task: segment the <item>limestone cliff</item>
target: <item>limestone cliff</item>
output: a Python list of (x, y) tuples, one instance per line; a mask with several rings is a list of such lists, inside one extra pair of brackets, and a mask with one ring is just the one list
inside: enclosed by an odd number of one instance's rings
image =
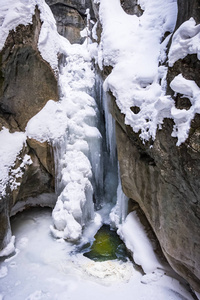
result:
[(94, 14), (91, 0), (80, 0), (76, 1), (70, 0), (60, 0), (62, 1), (54, 0), (46, 0), (47, 3), (50, 7), (53, 13), (57, 23), (58, 32), (65, 37), (72, 43), (81, 43), (85, 40), (81, 36), (79, 32), (85, 28), (87, 21), (86, 9), (90, 8), (90, 14), (91, 18), (94, 18)]
[[(124, 116), (120, 111), (112, 94), (110, 107), (112, 114), (116, 121), (117, 150), (123, 191), (127, 196), (137, 202), (145, 214), (159, 241), (164, 254), (172, 267), (191, 284), (196, 291), (200, 292), (200, 238), (199, 234), (200, 222), (200, 203), (199, 194), (200, 184), (198, 178), (200, 167), (200, 118), (197, 114), (192, 122), (188, 139), (178, 147), (175, 138), (171, 136), (173, 121), (169, 119), (165, 119), (162, 129), (158, 130), (155, 140), (143, 143), (140, 138), (129, 126), (125, 125)], [(41, 58), (37, 45), (41, 24), (39, 12), (36, 8), (33, 24), (25, 26), (19, 25), (15, 31), (11, 31), (0, 54), (0, 125), (8, 128), (12, 132), (24, 130), (28, 121), (42, 108), (49, 99), (58, 100), (57, 83), (55, 75), (48, 64)], [(33, 162), (29, 165), (25, 165), (23, 175), (19, 180), (20, 186), (13, 192), (7, 186), (7, 195), (0, 201), (0, 217), (2, 226), (0, 228), (0, 249), (7, 244), (9, 238), (5, 235), (9, 230), (9, 216), (12, 206), (18, 202), (42, 193), (48, 193), (54, 190), (54, 166), (51, 146), (47, 143), (40, 143), (34, 140), (28, 140), (13, 168), (18, 168), (23, 157), (28, 154)], [(81, 43), (80, 30), (84, 28), (86, 17), (85, 9), (90, 7), (92, 18), (98, 19), (98, 4), (94, 5), (91, 1), (47, 0), (56, 18), (59, 32), (73, 42)], [(194, 80), (200, 88), (199, 63), (196, 53), (176, 62), (173, 66), (168, 68), (167, 81), (167, 93), (173, 97), (177, 108), (187, 110), (191, 104), (189, 99), (173, 92), (170, 87), (170, 83), (177, 74), (181, 73), (187, 79)], [(192, 15), (199, 24), (200, 16), (198, 0), (178, 0), (178, 16), (176, 29)], [(126, 13), (141, 15), (143, 12), (136, 0), (121, 0), (121, 4)], [(103, 76), (106, 76), (112, 71), (110, 65), (103, 69)], [(98, 22), (97, 33), (100, 42), (101, 24)], [(137, 115), (137, 107), (133, 107), (134, 111)]]
[[(111, 112), (116, 121), (116, 129), (118, 157), (123, 190), (126, 195), (138, 202), (152, 227), (160, 243), (162, 250), (171, 266), (182, 276), (187, 280), (196, 291), (200, 292), (200, 238), (199, 234), (200, 224), (200, 200), (199, 196), (200, 184), (198, 179), (198, 175), (200, 170), (200, 142), (199, 138), (200, 122), (200, 116), (197, 114), (192, 122), (189, 137), (180, 147), (176, 146), (177, 139), (171, 136), (173, 121), (169, 119), (165, 120), (161, 130), (158, 130), (155, 141), (144, 143), (139, 139), (139, 134), (133, 132), (132, 129), (124, 124), (124, 117), (119, 110), (113, 97), (111, 105)], [(199, 71), (199, 61), (194, 53), (193, 55), (188, 55), (185, 59), (177, 61), (172, 68), (169, 68), (167, 78), (168, 85), (167, 92), (174, 98), (177, 108), (184, 109), (188, 109), (191, 105), (189, 99), (181, 97), (184, 95), (173, 93), (169, 86), (170, 83), (177, 74), (182, 73), (184, 78), (194, 80), (200, 88)], [(176, 28), (178, 28), (184, 21), (193, 16), (198, 24), (200, 18), (198, 1), (189, 1), (178, 1), (178, 16)]]
[[(0, 54), (0, 128), (5, 127), (9, 129), (12, 133), (18, 131), (24, 131), (28, 121), (41, 110), (49, 99), (58, 100), (57, 81), (55, 74), (48, 63), (42, 59), (37, 46), (41, 26), (40, 13), (37, 6), (33, 18), (32, 24), (26, 26), (20, 25), (14, 30), (10, 31), (4, 46)], [(10, 184), (7, 185), (6, 195), (2, 196), (0, 200), (0, 218), (1, 222), (0, 231), (0, 249), (7, 245), (10, 239), (10, 223), (9, 218), (12, 207), (21, 200), (25, 201), (31, 197), (35, 197), (43, 193), (49, 193), (54, 192), (54, 163), (53, 154), (50, 145), (32, 140), (28, 140), (21, 152), (16, 158), (15, 164), (11, 168), (10, 173), (19, 170), (22, 175), (18, 176), (16, 187), (13, 191), (10, 187)], [(21, 165), (26, 154), (27, 154), (33, 163)]]

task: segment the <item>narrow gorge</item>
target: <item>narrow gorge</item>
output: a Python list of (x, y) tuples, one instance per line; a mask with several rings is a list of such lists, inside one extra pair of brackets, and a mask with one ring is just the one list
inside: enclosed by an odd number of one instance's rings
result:
[[(200, 166), (200, 84), (199, 67), (200, 8), (197, 0), (132, 0), (28, 0), (4, 1), (0, 0), (0, 139), (1, 143), (0, 208), (0, 280), (6, 280), (12, 267), (8, 263), (24, 249), (26, 224), (21, 232), (14, 234), (20, 227), (18, 219), (36, 220), (38, 230), (48, 225), (48, 234), (53, 240), (44, 239), (52, 250), (42, 263), (53, 268), (61, 263), (54, 258), (53, 243), (63, 246), (57, 250), (62, 259), (62, 271), (70, 282), (69, 268), (77, 266), (95, 278), (111, 277), (131, 282), (131, 269), (133, 265), (140, 274), (140, 283), (146, 286), (145, 294), (137, 294), (136, 299), (154, 299), (157, 287), (161, 299), (200, 299), (200, 202), (199, 193), (200, 185), (198, 177)], [(103, 226), (111, 226), (111, 232), (115, 230), (128, 249), (128, 258), (124, 259), (124, 265), (113, 260), (112, 270), (98, 261), (95, 266), (86, 267), (82, 262), (84, 249), (92, 245), (98, 231)], [(36, 291), (27, 290), (22, 294), (4, 289), (9, 280), (0, 284), (0, 299), (13, 299), (12, 293), (16, 294), (16, 299), (68, 299), (64, 290), (58, 294), (57, 290), (40, 291), (39, 282)], [(147, 298), (151, 284), (156, 282), (155, 291)], [(44, 210), (44, 221), (41, 210), (33, 207), (50, 207), (53, 211)], [(159, 289), (159, 279), (165, 287), (166, 295)], [(178, 283), (172, 287), (167, 280), (168, 276)], [(68, 286), (73, 299), (79, 299), (72, 293), (74, 283)], [(132, 292), (130, 283), (127, 288), (127, 300)], [(106, 250), (110, 247), (104, 240)], [(87, 284), (81, 281), (80, 286)], [(75, 258), (71, 259), (72, 252)]]

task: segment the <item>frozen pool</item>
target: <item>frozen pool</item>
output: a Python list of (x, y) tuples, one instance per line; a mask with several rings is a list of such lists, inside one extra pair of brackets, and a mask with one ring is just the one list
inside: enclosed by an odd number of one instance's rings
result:
[(74, 245), (53, 238), (49, 228), (52, 223), (51, 209), (43, 209), (35, 208), (18, 214), (12, 218), (12, 229), (16, 239), (15, 243), (16, 247), (16, 253), (8, 258), (2, 258), (0, 266), (0, 299), (9, 300), (31, 300), (40, 299), (63, 300), (67, 299), (76, 300), (80, 299), (85, 300), (93, 299), (98, 300), (102, 299), (151, 300), (157, 299), (162, 300), (194, 299), (187, 287), (174, 278), (167, 275), (162, 271), (149, 275), (148, 280), (143, 280), (144, 276), (130, 261), (124, 262), (116, 260), (99, 262), (95, 262), (80, 254), (71, 254), (74, 249)]

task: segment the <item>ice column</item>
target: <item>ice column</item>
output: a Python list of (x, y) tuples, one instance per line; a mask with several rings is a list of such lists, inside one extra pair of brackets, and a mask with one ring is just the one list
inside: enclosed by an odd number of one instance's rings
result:
[(116, 163), (116, 150), (115, 131), (115, 121), (110, 112), (110, 108), (111, 96), (103, 90), (103, 81), (100, 75), (98, 73), (96, 76), (96, 92), (100, 101), (99, 106), (100, 104), (100, 108), (103, 112), (105, 120), (105, 124), (106, 142), (107, 151), (108, 151), (110, 159), (112, 163), (112, 164)]
[[(119, 175), (118, 181), (117, 196), (117, 200), (116, 204), (111, 211), (110, 216), (111, 222), (111, 226), (116, 227), (118, 228), (120, 224), (123, 224), (127, 215), (128, 211), (128, 202), (129, 198), (123, 193), (121, 183), (120, 177)], [(119, 173), (120, 175), (120, 172)]]
[(51, 226), (51, 230), (55, 237), (75, 241), (81, 237), (83, 227), (94, 218), (93, 189), (92, 182), (99, 182), (101, 151), (101, 135), (97, 127), (98, 119), (98, 111), (96, 103), (93, 97), (94, 73), (89, 55), (85, 45), (74, 45), (66, 59), (61, 69), (59, 79), (61, 94), (61, 105), (67, 119), (67, 126), (63, 140), (60, 145), (55, 147), (55, 162), (61, 166), (56, 168), (58, 173), (57, 176), (58, 180), (57, 184), (58, 198), (53, 213), (54, 226)]

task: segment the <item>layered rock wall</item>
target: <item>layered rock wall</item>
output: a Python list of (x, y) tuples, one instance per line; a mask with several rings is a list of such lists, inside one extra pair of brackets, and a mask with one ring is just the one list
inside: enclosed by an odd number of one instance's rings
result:
[[(161, 130), (158, 130), (155, 141), (144, 143), (139, 139), (139, 134), (133, 132), (132, 129), (124, 124), (124, 117), (119, 110), (113, 97), (111, 105), (111, 111), (116, 121), (116, 129), (118, 157), (123, 190), (126, 195), (136, 201), (141, 207), (153, 229), (160, 243), (162, 250), (171, 266), (182, 276), (187, 280), (196, 291), (200, 292), (200, 238), (199, 234), (200, 224), (200, 198), (199, 196), (200, 184), (198, 177), (200, 170), (200, 118), (197, 113), (191, 124), (191, 129), (188, 139), (178, 147), (176, 144), (177, 140), (171, 136), (173, 125), (173, 121), (169, 119), (165, 120)], [(167, 82), (167, 94), (171, 95), (179, 109), (189, 109), (191, 104), (189, 99), (180, 94), (175, 94), (170, 88), (170, 83), (177, 74), (183, 74), (184, 78), (195, 81), (200, 88), (199, 74), (200, 66), (196, 53), (188, 56), (182, 60), (177, 61), (174, 66), (168, 69)], [(177, 28), (192, 15), (199, 24), (200, 15), (198, 1), (189, 1), (178, 1), (178, 18), (176, 28)], [(122, 1), (124, 6), (126, 1)]]
[[(157, 131), (156, 139), (147, 143), (142, 143), (138, 134), (133, 132), (131, 128), (125, 125), (124, 118), (117, 106), (114, 97), (112, 97), (111, 112), (116, 121), (116, 132), (118, 157), (123, 190), (126, 195), (137, 202), (145, 214), (159, 241), (162, 249), (171, 266), (190, 283), (195, 290), (200, 292), (200, 201), (199, 196), (200, 184), (198, 178), (200, 167), (200, 118), (197, 114), (192, 122), (188, 139), (181, 146), (176, 146), (176, 139), (171, 136), (173, 121), (169, 119), (165, 120), (161, 130)], [(41, 57), (37, 45), (41, 24), (39, 11), (37, 9), (31, 26), (18, 26), (15, 32), (11, 31), (4, 47), (0, 54), (0, 126), (9, 128), (11, 132), (24, 130), (29, 119), (41, 109), (49, 99), (58, 100), (57, 83), (55, 75), (48, 64)], [(19, 188), (12, 191), (7, 187), (7, 195), (0, 202), (0, 217), (1, 221), (0, 234), (0, 249), (9, 241), (9, 214), (13, 205), (30, 197), (34, 197), (42, 193), (48, 193), (54, 190), (54, 166), (51, 146), (47, 143), (40, 143), (34, 140), (28, 140), (27, 144), (16, 161), (14, 169), (18, 167), (24, 156), (28, 154), (32, 161), (31, 165), (26, 165), (22, 176), (19, 180)], [(98, 7), (89, 1), (47, 0), (56, 18), (59, 32), (73, 42), (81, 43), (80, 32), (85, 26), (86, 16), (85, 9), (89, 7), (93, 19), (95, 10), (96, 14)], [(195, 53), (176, 62), (172, 67), (168, 68), (167, 83), (167, 93), (173, 97), (177, 108), (187, 110), (191, 104), (189, 99), (173, 92), (169, 86), (174, 77), (180, 73), (187, 79), (192, 80), (200, 87), (199, 62)], [(198, 24), (200, 20), (200, 8), (197, 0), (178, 0), (178, 17), (176, 27), (177, 28), (192, 15)], [(121, 5), (127, 13), (141, 15), (142, 11), (136, 0), (121, 0)], [(112, 71), (107, 67), (104, 71), (104, 76)], [(98, 29), (100, 34), (101, 25)]]
[(77, 1), (69, 0), (46, 0), (47, 3), (50, 7), (53, 13), (57, 23), (57, 27), (58, 31), (61, 35), (65, 37), (72, 43), (82, 43), (85, 39), (81, 37), (80, 32), (82, 30), (86, 27), (87, 23), (87, 18), (86, 9), (89, 9), (91, 18), (95, 19), (94, 18), (94, 14), (91, 0), (75, 0)]
[[(4, 47), (0, 53), (0, 130), (4, 127), (8, 128), (11, 133), (24, 131), (28, 121), (41, 110), (49, 99), (58, 100), (58, 96), (57, 79), (55, 74), (48, 63), (43, 60), (37, 47), (41, 26), (40, 13), (37, 6), (33, 18), (32, 24), (26, 26), (20, 25), (14, 30), (10, 31), (6, 41)], [(8, 243), (10, 239), (10, 223), (9, 219), (11, 210), (14, 205), (22, 201), (26, 204), (26, 200), (31, 197), (33, 198), (43, 193), (50, 194), (54, 192), (54, 161), (52, 147), (47, 143), (41, 143), (37, 141), (29, 139), (17, 157), (15, 163), (10, 170), (10, 176), (17, 172), (20, 174), (16, 180), (16, 187), (12, 189), (9, 182), (7, 186), (6, 195), (1, 195), (0, 204), (0, 219), (1, 223), (0, 230), (0, 249), (4, 248)], [(22, 163), (25, 157), (29, 157), (30, 163), (26, 164)]]

